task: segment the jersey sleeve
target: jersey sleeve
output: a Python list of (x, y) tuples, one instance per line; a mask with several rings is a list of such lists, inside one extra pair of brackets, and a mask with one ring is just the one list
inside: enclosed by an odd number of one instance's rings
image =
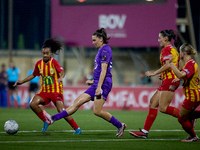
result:
[(112, 56), (112, 55), (108, 49), (103, 49), (101, 55), (101, 59), (102, 57), (101, 63), (107, 63), (108, 64), (109, 63)]
[(186, 64), (182, 71), (183, 71), (187, 74), (187, 78), (190, 78), (195, 72), (194, 64), (190, 62)]
[(39, 65), (38, 62), (37, 62), (34, 69), (33, 74), (35, 76), (40, 76), (38, 65)]
[(163, 61), (169, 60), (169, 56), (171, 53), (171, 48), (170, 47), (166, 47), (163, 51), (162, 55), (163, 54), (162, 62)]
[(61, 71), (65, 71), (64, 70), (60, 65), (54, 58), (53, 61), (52, 61), (56, 69), (60, 74)]

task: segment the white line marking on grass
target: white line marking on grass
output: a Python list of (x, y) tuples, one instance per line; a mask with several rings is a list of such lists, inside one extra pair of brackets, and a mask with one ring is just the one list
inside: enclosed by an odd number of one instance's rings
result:
[[(47, 143), (51, 142), (51, 143), (55, 142), (53, 143), (60, 142), (58, 143), (71, 142), (110, 142), (115, 141), (113, 142), (124, 141), (139, 141), (143, 140), (144, 142), (144, 139), (98, 139), (96, 140), (61, 140), (45, 141), (0, 141), (0, 143)], [(145, 139), (145, 141), (169, 141), (180, 140), (182, 139)]]
[[(150, 132), (186, 132), (183, 130), (176, 129), (174, 130), (150, 130)], [(118, 130), (81, 130), (84, 132), (115, 132)], [(32, 131), (18, 131), (18, 133), (32, 133), (37, 132), (35, 133), (39, 133), (42, 131), (38, 131), (34, 130)], [(48, 132), (74, 132), (74, 130), (61, 130), (59, 131), (55, 130), (53, 131), (45, 131)], [(130, 130), (125, 130), (125, 132), (135, 131), (139, 131), (134, 129), (128, 129)], [(200, 132), (200, 130), (195, 130), (195, 132)], [(0, 132), (1, 133), (7, 133), (5, 132)]]

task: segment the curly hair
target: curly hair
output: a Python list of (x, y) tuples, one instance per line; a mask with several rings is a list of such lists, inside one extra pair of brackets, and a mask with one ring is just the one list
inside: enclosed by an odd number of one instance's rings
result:
[(53, 54), (58, 54), (62, 48), (62, 46), (61, 42), (53, 38), (51, 38), (46, 40), (45, 40), (43, 44), (42, 48), (49, 48)]

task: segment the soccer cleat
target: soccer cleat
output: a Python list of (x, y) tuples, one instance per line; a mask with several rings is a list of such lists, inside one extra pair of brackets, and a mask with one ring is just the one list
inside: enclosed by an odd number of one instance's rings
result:
[(54, 122), (54, 120), (53, 120), (51, 115), (49, 114), (44, 110), (43, 109), (43, 113), (45, 117), (46, 119), (47, 117), (47, 121), (49, 125), (53, 124)]
[(43, 129), (42, 127), (42, 132), (44, 132), (48, 129), (48, 125), (49, 125), (46, 120), (44, 123)]
[(193, 137), (190, 136), (185, 139), (182, 140), (182, 142), (195, 142), (199, 141), (199, 137), (196, 135), (197, 136)]
[(47, 119), (48, 126), (49, 125), (51, 125), (50, 121)]
[(127, 126), (125, 123), (122, 123), (122, 127), (118, 128), (118, 133), (117, 131), (116, 137), (121, 137), (123, 135), (124, 131)]
[(147, 138), (148, 137), (148, 133), (146, 133), (142, 132), (141, 128), (140, 131), (130, 131), (129, 133), (133, 136), (140, 138)]
[(79, 128), (75, 129), (75, 132), (72, 134), (81, 134), (82, 132), (83, 131)]

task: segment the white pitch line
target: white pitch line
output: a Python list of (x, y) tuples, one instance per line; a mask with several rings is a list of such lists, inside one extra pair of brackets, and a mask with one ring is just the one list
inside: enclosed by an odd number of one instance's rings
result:
[[(150, 130), (150, 132), (186, 132), (183, 130), (176, 129), (174, 130)], [(118, 130), (81, 130), (84, 132), (115, 132)], [(63, 130), (57, 131), (59, 130), (56, 130), (52, 131), (45, 131), (48, 132), (74, 132), (74, 130)], [(38, 131), (35, 130), (31, 131), (18, 131), (18, 133), (32, 133), (36, 132), (37, 133), (38, 132), (39, 133), (42, 131)], [(130, 130), (125, 130), (125, 132), (135, 131), (139, 131), (134, 129), (128, 129)], [(200, 132), (200, 130), (195, 130), (195, 132)], [(7, 133), (5, 132), (0, 132), (1, 133)]]
[(167, 141), (182, 140), (180, 139), (98, 139), (96, 140), (61, 140), (45, 141), (0, 141), (0, 143), (47, 143), (52, 142), (50, 143), (55, 142), (53, 143), (57, 142), (61, 143), (68, 142), (110, 142), (115, 141), (113, 142), (122, 141), (141, 141), (141, 140), (145, 141), (143, 140), (148, 141)]

